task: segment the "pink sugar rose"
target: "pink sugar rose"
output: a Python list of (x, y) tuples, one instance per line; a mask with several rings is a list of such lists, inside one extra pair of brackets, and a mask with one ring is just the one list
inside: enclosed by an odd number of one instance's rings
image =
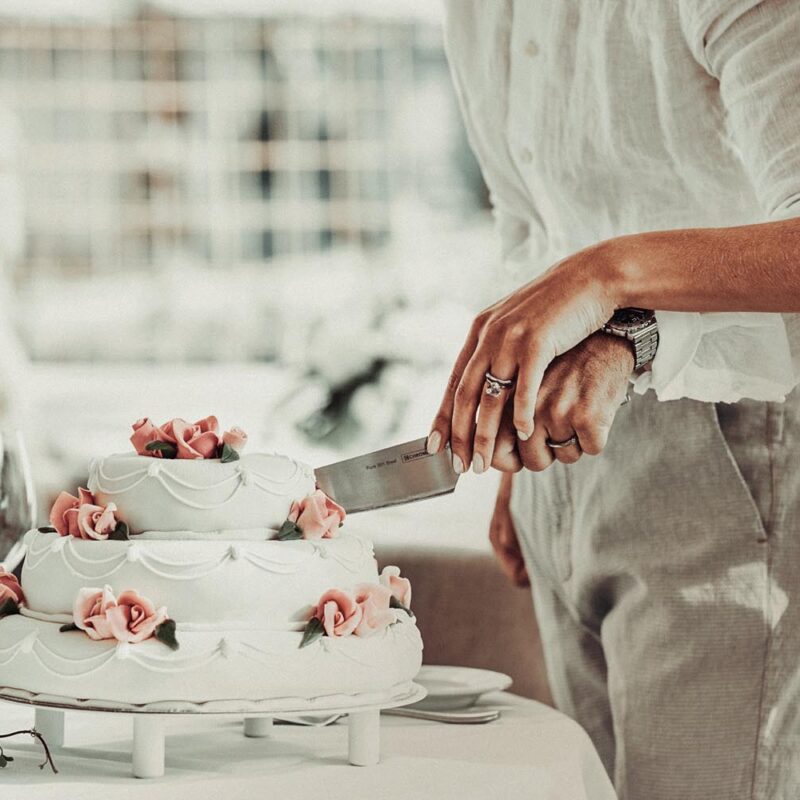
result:
[(110, 533), (116, 529), (117, 521), (115, 517), (116, 507), (115, 503), (110, 503), (104, 507), (89, 503), (80, 505), (77, 511), (77, 525), (80, 538), (86, 539), (103, 540), (108, 539)]
[(134, 643), (140, 642), (154, 635), (155, 628), (168, 618), (166, 608), (162, 607), (156, 609), (152, 602), (131, 590), (120, 593), (115, 606), (109, 608), (106, 613), (106, 619), (112, 636), (119, 641)]
[(222, 437), (222, 443), (227, 444), (234, 450), (240, 453), (245, 447), (248, 438), (246, 433), (240, 427), (234, 427), (225, 432)]
[(137, 453), (140, 455), (162, 458), (162, 454), (157, 451), (150, 451), (146, 450), (146, 445), (155, 441), (161, 441), (175, 443), (175, 438), (172, 432), (172, 426), (171, 422), (161, 427), (155, 426), (149, 418), (142, 418), (132, 425), (134, 432), (131, 436), (130, 439)]
[(410, 610), (411, 602), (411, 584), (409, 580), (400, 576), (400, 569), (395, 566), (386, 566), (381, 573), (380, 578), (380, 583), (390, 589), (391, 593), (401, 605)]
[(25, 601), (24, 593), (16, 576), (2, 567), (0, 567), (0, 607), (8, 598), (17, 605)]
[(219, 445), (218, 425), (215, 417), (209, 417), (192, 424), (180, 419), (173, 420), (171, 426), (177, 445), (177, 459), (201, 459), (216, 458)]
[(76, 597), (73, 607), (73, 620), (76, 626), (93, 639), (97, 640), (114, 638), (107, 615), (109, 610), (117, 606), (117, 601), (113, 594), (110, 586), (106, 585), (103, 589), (93, 588), (82, 588)]
[(323, 492), (318, 489), (302, 500), (293, 502), (289, 513), (288, 520), (296, 525), (302, 531), (304, 539), (318, 540), (324, 538), (333, 538), (338, 528), (343, 522), (345, 518), (345, 510)]
[(159, 441), (175, 444), (177, 448), (177, 458), (193, 459), (208, 458), (215, 458), (220, 441), (218, 419), (214, 416), (208, 416), (191, 424), (180, 418), (171, 419), (160, 426), (155, 426), (149, 418), (142, 418), (132, 425), (134, 432), (130, 439), (139, 455), (162, 458), (163, 454), (159, 451), (150, 451), (145, 448), (152, 442)]
[(355, 600), (362, 611), (361, 619), (354, 632), (357, 636), (368, 637), (388, 627), (396, 618), (390, 607), (392, 593), (390, 589), (378, 584), (362, 584), (355, 589)]
[(330, 589), (321, 596), (315, 616), (322, 622), (326, 635), (333, 637), (340, 637), (349, 635), (354, 632), (361, 621), (363, 611), (354, 598), (346, 592), (336, 589)]
[(79, 496), (75, 497), (65, 491), (60, 493), (51, 509), (49, 517), (50, 523), (61, 536), (67, 535), (81, 536), (78, 520), (78, 511), (81, 505), (87, 504), (94, 505), (95, 501), (91, 492), (81, 487), (79, 491)]

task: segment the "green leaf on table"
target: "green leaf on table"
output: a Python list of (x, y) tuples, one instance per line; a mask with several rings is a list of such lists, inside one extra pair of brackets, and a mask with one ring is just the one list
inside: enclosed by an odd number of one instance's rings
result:
[(45, 533), (57, 533), (56, 528), (55, 528), (51, 526), (44, 526), (37, 528), (38, 532)]
[(127, 524), (123, 521), (119, 520), (114, 530), (109, 533), (109, 540), (129, 540), (129, 529)]
[(313, 617), (308, 623), (304, 631), (302, 639), (299, 648), (301, 649), (313, 643), (326, 634), (322, 622), (318, 617)]
[(295, 523), (288, 519), (287, 519), (280, 528), (277, 535), (277, 539), (282, 541), (302, 539), (303, 535), (302, 531)]
[(14, 760), (13, 757), (10, 757), (3, 754), (0, 754), (0, 768), (2, 768), (6, 767), (7, 763), (8, 763)]
[(220, 458), (221, 463), (229, 463), (240, 459), (239, 453), (227, 443), (223, 443)]
[(390, 599), (390, 607), (396, 609), (402, 610), (412, 618), (414, 618), (414, 615), (408, 607), (402, 604), (393, 594)]
[(59, 627), (59, 632), (64, 632), (75, 631), (80, 630), (77, 625), (73, 622), (64, 624)]
[(19, 610), (18, 606), (16, 602), (10, 598), (6, 598), (0, 606), (0, 618), (9, 615), (18, 614)]
[(176, 624), (173, 619), (167, 619), (156, 627), (154, 632), (155, 638), (169, 646), (173, 650), (179, 649), (179, 644), (175, 636)]
[(149, 443), (145, 446), (145, 450), (149, 452), (160, 452), (163, 458), (172, 459), (176, 458), (177, 454), (177, 446), (171, 442), (159, 441), (154, 441)]

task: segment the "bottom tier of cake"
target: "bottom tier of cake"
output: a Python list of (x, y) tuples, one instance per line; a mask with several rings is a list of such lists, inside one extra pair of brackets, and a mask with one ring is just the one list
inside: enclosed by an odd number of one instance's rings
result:
[(88, 700), (138, 704), (161, 702), (190, 702), (292, 698), (307, 700), (326, 695), (350, 695), (378, 692), (412, 680), (421, 666), (422, 641), (415, 623), (401, 612), (396, 623), (371, 637), (322, 638), (304, 648), (299, 648), (302, 633), (258, 630), (197, 630), (176, 626), (180, 648), (175, 652), (154, 638), (135, 644), (92, 640), (81, 631), (59, 632), (59, 624), (16, 614), (0, 618), (0, 694), (4, 688)]

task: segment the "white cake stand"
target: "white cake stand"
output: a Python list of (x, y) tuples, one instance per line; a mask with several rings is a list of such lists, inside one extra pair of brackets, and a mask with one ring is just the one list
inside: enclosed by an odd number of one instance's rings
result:
[(182, 714), (208, 714), (244, 716), (243, 735), (250, 737), (268, 737), (272, 731), (273, 717), (312, 714), (348, 714), (348, 759), (350, 764), (358, 766), (372, 766), (380, 761), (380, 711), (416, 702), (425, 696), (426, 690), (418, 684), (407, 682), (381, 693), (370, 693), (351, 695), (329, 695), (311, 699), (287, 698), (258, 701), (213, 701), (206, 703), (152, 703), (140, 705), (76, 699), (53, 695), (37, 694), (7, 687), (0, 687), (0, 699), (35, 706), (35, 726), (45, 739), (52, 750), (64, 749), (65, 715), (67, 710), (131, 714), (133, 720), (132, 775), (141, 778), (161, 777), (164, 773), (165, 743), (165, 722), (167, 717)]

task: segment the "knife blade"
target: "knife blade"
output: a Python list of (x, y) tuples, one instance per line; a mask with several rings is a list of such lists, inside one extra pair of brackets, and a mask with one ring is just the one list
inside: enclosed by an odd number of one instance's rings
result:
[(317, 484), (324, 492), (342, 506), (348, 514), (421, 500), (453, 492), (459, 476), (452, 468), (452, 457), (448, 445), (435, 455), (427, 454), (425, 437), (407, 442), (360, 456), (320, 467), (315, 470)]

